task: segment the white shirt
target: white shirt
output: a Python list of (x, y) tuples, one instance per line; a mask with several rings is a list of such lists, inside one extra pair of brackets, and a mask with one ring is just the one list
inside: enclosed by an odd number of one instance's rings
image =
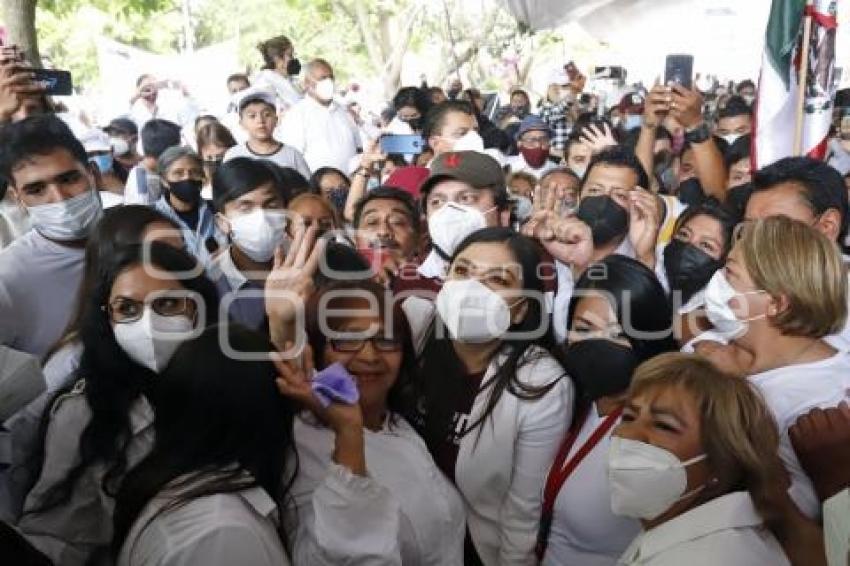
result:
[(0, 252), (0, 344), (41, 357), (58, 341), (70, 320), (77, 302), (77, 293), (82, 281), (84, 265), (84, 248), (65, 246), (47, 239), (35, 230), (31, 230)]
[(510, 156), (504, 159), (504, 165), (507, 165), (512, 173), (521, 172), (528, 173), (536, 177), (538, 181), (547, 173), (552, 170), (558, 168), (558, 165), (548, 159), (545, 162), (540, 168), (534, 168), (530, 165), (527, 162), (522, 154), (519, 154), (515, 156)]
[[(573, 471), (564, 483), (556, 498), (546, 552), (542, 564), (546, 566), (614, 566), (623, 552), (641, 531), (641, 526), (638, 520), (615, 516), (611, 510), (610, 488), (608, 478), (608, 454), (612, 427), (600, 440)], [(570, 451), (566, 462), (570, 461), (604, 421), (594, 403)]]
[(305, 179), (309, 180), (311, 172), (303, 155), (293, 147), (283, 144), (278, 151), (272, 154), (265, 155), (256, 153), (251, 150), (246, 143), (231, 147), (224, 155), (223, 162), (239, 157), (247, 157), (253, 159), (259, 159), (271, 161), (281, 167), (286, 167), (294, 169), (300, 173)]
[(835, 355), (822, 361), (783, 367), (749, 376), (750, 381), (762, 394), (776, 421), (780, 434), (779, 455), (791, 477), (790, 495), (801, 511), (810, 518), (819, 519), (821, 512), (820, 504), (810, 480), (805, 474), (792, 447), (787, 431), (800, 416), (815, 408), (827, 408), (836, 406), (848, 397), (850, 385), (850, 353), (839, 352)]
[(850, 561), (850, 490), (844, 489), (824, 502), (823, 509), (823, 527), (827, 560), (828, 566), (846, 566)]
[(161, 494), (149, 503), (133, 524), (120, 552), (117, 562), (118, 566), (288, 566), (289, 562), (276, 530), (277, 505), (260, 486), (235, 492), (215, 494), (197, 498), (184, 505), (158, 513), (169, 500)]
[(334, 167), (345, 172), (350, 159), (356, 154), (360, 145), (360, 138), (358, 129), (346, 110), (335, 102), (331, 102), (329, 106), (324, 106), (308, 95), (288, 111), (277, 128), (274, 136), (283, 143), (291, 146), (302, 153), (311, 171), (315, 171), (322, 167)]
[(254, 77), (253, 86), (271, 90), (276, 94), (278, 101), (278, 108), (284, 110), (288, 109), (298, 103), (303, 97), (294, 84), (292, 78), (288, 77), (284, 77), (277, 72), (271, 69), (263, 69)]
[[(403, 418), (397, 417), (394, 423), (386, 423), (381, 431), (364, 430), (365, 452), (369, 477), (387, 489), (398, 503), (401, 513), (399, 535), (402, 563), (407, 564), (442, 566), (463, 566), (463, 549), (465, 529), (465, 513), (460, 495), (436, 466), (423, 441)], [(293, 495), (298, 511), (300, 523), (313, 524), (312, 494), (328, 473), (334, 448), (334, 434), (330, 429), (310, 422), (309, 418), (297, 418), (295, 424), (295, 439), (299, 457), (299, 473), (293, 488)]]
[(790, 564), (777, 541), (764, 525), (748, 492), (732, 492), (701, 505), (638, 536), (620, 559), (619, 564), (633, 566), (785, 566)]

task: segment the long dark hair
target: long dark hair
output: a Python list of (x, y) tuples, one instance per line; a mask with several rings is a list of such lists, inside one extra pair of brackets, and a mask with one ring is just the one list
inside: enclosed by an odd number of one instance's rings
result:
[(677, 220), (674, 227), (674, 235), (684, 226), (694, 218), (700, 216), (705, 216), (714, 219), (720, 224), (723, 240), (720, 260), (724, 262), (732, 247), (732, 238), (734, 230), (740, 219), (739, 215), (727, 207), (721, 204), (713, 198), (709, 198), (701, 204), (689, 207), (683, 211)]
[[(413, 385), (416, 380), (417, 364), (409, 324), (400, 303), (394, 300), (391, 292), (372, 280), (351, 280), (332, 283), (322, 288), (311, 296), (306, 306), (306, 325), (307, 335), (313, 352), (315, 368), (322, 369), (328, 365), (323, 357), (328, 338), (322, 330), (322, 321), (328, 329), (337, 330), (343, 326), (347, 319), (343, 312), (363, 309), (364, 314), (371, 307), (364, 294), (374, 297), (378, 316), (387, 326), (384, 332), (388, 332), (402, 344), (402, 364), (395, 382), (388, 392), (387, 407), (390, 412), (390, 423), (398, 415), (408, 415), (412, 408)], [(334, 312), (337, 316), (326, 316)], [(318, 307), (324, 302), (323, 309)]]
[(265, 336), (235, 324), (208, 328), (197, 338), (181, 344), (161, 378), (156, 393), (155, 445), (151, 453), (127, 475), (117, 496), (114, 522), (113, 553), (117, 556), (133, 523), (149, 501), (167, 486), (178, 492), (157, 514), (165, 512), (207, 495), (233, 492), (259, 486), (281, 505), (295, 475), (285, 481), (284, 474), (289, 459), (295, 457), (293, 434), (294, 402), (278, 393), (275, 383), (277, 372), (269, 359), (248, 361), (224, 354), (220, 333), (224, 333), (230, 347), (239, 352), (261, 354), (271, 352), (275, 349)]
[[(77, 481), (88, 467), (96, 462), (105, 462), (107, 471), (102, 481), (102, 487), (107, 494), (114, 495), (127, 466), (126, 449), (132, 437), (129, 413), (132, 405), (141, 394), (151, 394), (151, 388), (162, 380), (149, 369), (134, 362), (117, 343), (106, 308), (115, 279), (126, 270), (147, 261), (157, 269), (174, 274), (183, 287), (200, 295), (206, 315), (206, 322), (213, 323), (217, 321), (219, 306), (217, 290), (212, 282), (199, 272), (196, 260), (186, 252), (160, 242), (153, 242), (146, 246), (131, 246), (115, 249), (115, 258), (107, 265), (102, 265), (100, 273), (86, 304), (79, 331), (83, 351), (76, 378), (85, 380), (84, 394), (92, 416), (79, 440), (80, 462), (71, 469), (62, 481), (51, 487), (40, 510), (47, 509), (67, 501)], [(43, 463), (44, 440), (50, 420), (50, 408), (42, 415), (39, 469)], [(58, 393), (57, 398), (74, 387), (73, 382)]]
[(118, 248), (141, 244), (145, 233), (151, 224), (158, 222), (170, 225), (178, 235), (181, 229), (174, 221), (149, 206), (141, 205), (125, 205), (106, 209), (101, 219), (87, 241), (85, 253), (85, 265), (83, 277), (76, 303), (75, 313), (65, 330), (62, 337), (48, 352), (44, 358), (45, 363), (57, 351), (69, 343), (79, 338), (79, 333), (88, 303), (101, 274), (102, 268), (115, 259)]
[[(672, 332), (672, 310), (666, 294), (654, 273), (643, 264), (631, 258), (616, 253), (590, 266), (576, 283), (569, 307), (567, 325), (571, 329), (578, 302), (591, 291), (598, 292), (609, 301), (617, 319), (623, 329), (624, 336), (632, 347), (635, 354), (641, 362), (645, 361), (665, 352), (678, 350)], [(638, 336), (645, 332), (647, 336)]]
[[(437, 319), (429, 329), (425, 346), (418, 359), (419, 377), (416, 387), (417, 411), (411, 418), (430, 447), (442, 442), (450, 429), (454, 411), (454, 401), (460, 397), (466, 370), (448, 337), (438, 337), (436, 331)], [(504, 338), (495, 355), (507, 356), (492, 377), (481, 385), (481, 390), (492, 387), (486, 407), (479, 419), (467, 427), (466, 433), (481, 427), (494, 410), (502, 395), (506, 392), (525, 400), (541, 399), (555, 384), (557, 379), (541, 387), (531, 386), (517, 379), (518, 368), (546, 354), (525, 355), (532, 346), (538, 345), (547, 349), (552, 345), (551, 331), (541, 302), (530, 297), (527, 301), (528, 310), (524, 319), (510, 327), (509, 332), (521, 336)], [(508, 247), (522, 271), (523, 290), (532, 292), (542, 297), (545, 289), (537, 268), (541, 262), (541, 250), (536, 242), (508, 228), (492, 227), (476, 231), (461, 242), (455, 253), (455, 258), (470, 246), (477, 243), (501, 243)], [(543, 337), (533, 339), (527, 336), (545, 327)]]

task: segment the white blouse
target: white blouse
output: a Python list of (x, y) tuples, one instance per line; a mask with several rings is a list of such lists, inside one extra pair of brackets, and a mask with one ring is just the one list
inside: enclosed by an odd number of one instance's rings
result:
[[(386, 423), (381, 431), (364, 430), (366, 463), (370, 479), (388, 490), (396, 501), (400, 511), (400, 521), (398, 534), (401, 553), (401, 563), (405, 565), (462, 566), (465, 529), (464, 507), (459, 494), (436, 466), (421, 438), (403, 418), (397, 417), (394, 423)], [(313, 495), (317, 485), (323, 481), (331, 464), (334, 445), (334, 434), (330, 429), (314, 423), (307, 417), (299, 417), (294, 424), (295, 438), (299, 459), (299, 472), (292, 490), (297, 512), (298, 536), (303, 538), (305, 529), (310, 530), (315, 521)], [(290, 537), (296, 533), (296, 529), (287, 529)]]
[[(555, 500), (552, 521), (543, 566), (614, 566), (623, 552), (641, 531), (641, 526), (638, 520), (614, 515), (611, 510), (610, 488), (608, 478), (608, 455), (611, 431), (609, 431), (599, 441), (565, 481)], [(600, 416), (594, 403), (566, 459), (568, 463), (605, 420)]]
[(786, 566), (790, 564), (780, 545), (764, 525), (748, 492), (732, 492), (708, 502), (639, 535), (622, 556), (618, 564), (626, 566)]
[(847, 399), (850, 388), (850, 353), (840, 351), (833, 356), (821, 361), (784, 367), (748, 376), (751, 383), (761, 392), (777, 423), (780, 434), (779, 456), (791, 476), (790, 495), (801, 511), (810, 518), (819, 519), (821, 514), (821, 506), (810, 480), (802, 469), (788, 435), (788, 430), (800, 416), (815, 408), (827, 408), (836, 406), (842, 401)]

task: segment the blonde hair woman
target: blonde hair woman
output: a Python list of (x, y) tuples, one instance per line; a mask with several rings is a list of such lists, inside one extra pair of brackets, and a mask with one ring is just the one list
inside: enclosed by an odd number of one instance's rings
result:
[(640, 519), (644, 529), (623, 555), (619, 564), (654, 566), (681, 564), (696, 566), (723, 564), (783, 566), (790, 563), (768, 527), (777, 528), (782, 519), (781, 491), (782, 469), (776, 454), (778, 435), (770, 412), (758, 394), (744, 381), (723, 374), (709, 362), (696, 356), (669, 352), (644, 363), (636, 372), (626, 401), (621, 423), (614, 432), (609, 456), (612, 508), (616, 514)]
[(727, 348), (710, 347), (696, 350), (719, 364), (735, 358), (747, 368), (741, 372), (762, 394), (773, 413), (781, 434), (779, 454), (791, 476), (792, 483), (789, 493), (802, 512), (810, 518), (818, 518), (820, 507), (811, 482), (804, 473), (785, 433), (798, 417), (816, 407), (824, 408), (834, 406), (843, 400), (850, 385), (850, 355), (834, 348), (822, 339), (842, 328), (847, 314), (847, 275), (845, 265), (834, 243), (806, 224), (784, 217), (773, 217), (744, 224), (724, 268), (716, 273), (706, 288), (706, 313), (716, 330), (731, 342)]

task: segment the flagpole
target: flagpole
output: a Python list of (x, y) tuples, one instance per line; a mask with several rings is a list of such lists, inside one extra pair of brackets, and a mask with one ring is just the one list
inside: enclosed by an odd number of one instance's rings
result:
[(803, 26), (803, 36), (800, 65), (800, 71), (798, 80), (797, 105), (793, 152), (794, 157), (803, 155), (803, 128), (805, 120), (805, 95), (809, 69), (809, 57), (812, 22), (811, 9), (813, 5), (813, 0), (807, 0), (804, 13)]

